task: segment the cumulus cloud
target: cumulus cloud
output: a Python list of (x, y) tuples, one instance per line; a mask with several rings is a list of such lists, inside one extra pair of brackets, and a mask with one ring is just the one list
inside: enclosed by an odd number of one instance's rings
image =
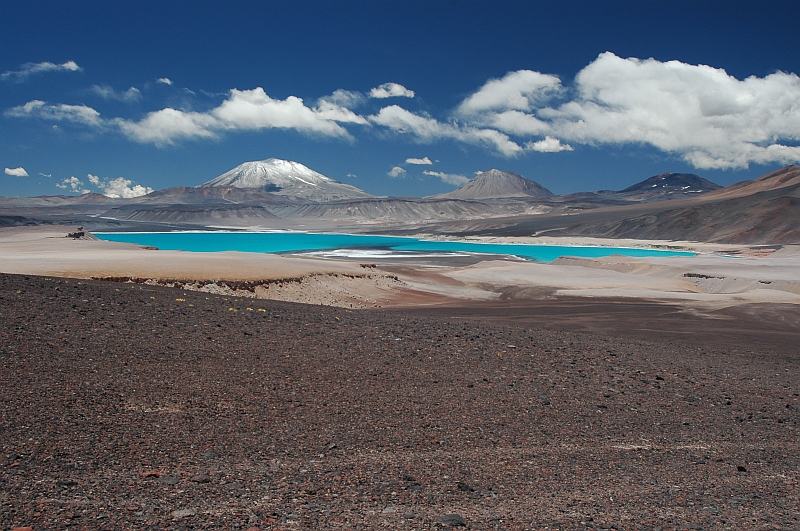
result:
[(26, 117), (37, 118), (54, 121), (62, 121), (78, 123), (95, 127), (101, 127), (103, 123), (98, 112), (90, 107), (82, 105), (50, 104), (40, 100), (33, 100), (25, 104), (9, 109), (4, 113), (8, 116), (17, 117)]
[(164, 77), (160, 78), (159, 78), (155, 81), (158, 83), (169, 85), (173, 85), (173, 81), (168, 78)]
[(385, 83), (372, 89), (368, 95), (373, 98), (383, 99), (393, 97), (403, 97), (412, 98), (415, 96), (415, 92), (397, 83)]
[[(532, 151), (546, 153), (568, 152), (580, 145), (647, 145), (682, 158), (699, 169), (746, 168), (750, 163), (800, 162), (800, 77), (793, 73), (778, 72), (762, 77), (735, 78), (722, 69), (673, 61), (663, 62), (652, 59), (622, 58), (608, 52), (599, 55), (569, 82), (549, 74), (526, 70), (511, 72), (498, 79), (490, 79), (462, 101), (447, 118), (412, 112), (397, 105), (386, 106), (366, 117), (352, 111), (367, 98), (413, 97), (415, 93), (396, 83), (385, 83), (366, 94), (341, 89), (308, 105), (299, 97), (272, 98), (260, 87), (250, 90), (232, 89), (217, 107), (203, 112), (165, 108), (134, 118), (103, 119), (97, 111), (84, 105), (53, 104), (37, 100), (6, 110), (4, 115), (74, 123), (105, 130), (117, 129), (138, 142), (168, 145), (180, 140), (213, 138), (230, 131), (286, 129), (312, 135), (353, 140), (345, 125), (380, 126), (424, 144), (447, 140), (481, 146), (508, 158)], [(2, 74), (8, 80), (42, 71), (80, 69), (74, 62), (61, 64), (43, 63), (24, 65), (20, 71)], [(92, 90), (109, 99), (134, 99), (133, 89), (120, 93), (98, 85)]]
[(541, 114), (551, 121), (558, 136), (579, 142), (646, 143), (668, 152), (677, 153), (697, 168), (746, 168), (750, 162), (792, 162), (800, 160), (800, 148), (786, 144), (800, 139), (800, 79), (797, 75), (779, 72), (760, 78), (753, 76), (740, 81), (721, 69), (672, 61), (664, 63), (655, 60), (623, 59), (606, 52), (579, 73), (575, 80), (579, 98)]
[(346, 108), (328, 100), (321, 100), (316, 108), (307, 107), (301, 98), (290, 96), (284, 100), (274, 99), (267, 95), (263, 89), (259, 87), (251, 90), (231, 90), (228, 98), (217, 107), (204, 113), (167, 108), (152, 112), (140, 121), (118, 119), (114, 121), (124, 133), (135, 140), (145, 143), (151, 142), (161, 146), (171, 144), (178, 140), (216, 137), (222, 131), (256, 130), (274, 128), (296, 130), (305, 134), (353, 139), (350, 134), (339, 123), (370, 124), (367, 120)]
[(576, 144), (600, 145), (646, 144), (668, 153), (676, 154), (697, 168), (708, 169), (747, 168), (750, 163), (788, 163), (800, 161), (800, 80), (794, 73), (777, 72), (761, 78), (752, 76), (740, 81), (722, 69), (673, 61), (663, 62), (653, 59), (621, 58), (607, 51), (579, 72), (569, 90), (562, 88), (557, 77), (529, 71), (511, 73), (499, 80), (491, 80), (458, 107), (457, 113), (466, 124), (496, 130), (514, 136), (530, 135), (541, 139), (525, 143), (526, 149), (545, 152), (568, 151), (572, 147), (561, 140)]
[(121, 177), (109, 180), (101, 178), (95, 175), (89, 174), (87, 177), (91, 184), (101, 189), (103, 194), (112, 198), (132, 198), (145, 195), (154, 191), (152, 188), (139, 185), (128, 179)]
[(427, 156), (423, 158), (407, 158), (405, 162), (408, 164), (421, 165), (431, 165), (434, 163)]
[[(116, 127), (129, 137), (139, 142), (165, 146), (179, 140), (217, 137), (222, 132), (274, 128), (295, 130), (305, 134), (336, 137), (352, 140), (352, 136), (339, 123), (369, 125), (368, 120), (333, 101), (321, 100), (316, 108), (307, 107), (301, 98), (290, 96), (283, 100), (270, 98), (261, 87), (250, 90), (231, 90), (227, 99), (217, 107), (205, 112), (200, 112), (166, 108), (150, 112), (138, 121), (120, 118), (105, 120), (100, 117), (100, 113), (90, 107), (82, 105), (51, 104), (38, 100), (33, 100), (21, 106), (11, 108), (4, 113), (8, 116), (46, 119), (53, 121), (67, 121), (95, 127)], [(104, 91), (103, 86), (94, 91), (110, 96), (117, 93)]]
[(59, 188), (70, 191), (75, 193), (86, 194), (91, 192), (90, 190), (83, 188), (84, 182), (74, 176), (63, 179), (61, 183), (54, 184)]
[(47, 178), (51, 178), (52, 176), (52, 174), (47, 174), (39, 172), (39, 175)]
[(332, 103), (336, 105), (350, 109), (361, 105), (366, 99), (362, 93), (355, 91), (349, 91), (341, 89), (338, 89), (330, 95), (320, 98), (317, 105), (320, 106), (324, 103)]
[(21, 66), (19, 71), (7, 71), (0, 75), (0, 79), (7, 80), (19, 83), (26, 81), (31, 76), (36, 74), (54, 71), (84, 71), (73, 61), (68, 61), (61, 64), (56, 64), (51, 62), (31, 63), (26, 63)]
[(118, 92), (108, 85), (98, 86), (100, 85), (93, 85), (91, 89), (94, 93), (107, 100), (113, 100), (130, 102), (138, 100), (141, 96), (141, 92), (134, 87), (130, 87), (127, 91), (122, 92)]
[(27, 172), (23, 167), (11, 168), (4, 168), (4, 172), (6, 175), (18, 177), (27, 177), (29, 176)]
[(468, 114), (491, 110), (528, 110), (538, 102), (545, 101), (562, 90), (560, 79), (555, 76), (528, 70), (521, 70), (509, 73), (501, 79), (494, 79), (489, 81), (475, 93), (466, 99), (459, 107), (459, 113)]
[(327, 120), (343, 123), (354, 123), (362, 125), (368, 125), (369, 123), (365, 118), (355, 113), (346, 107), (342, 106), (330, 101), (321, 101), (316, 108), (313, 109), (314, 113), (320, 118)]
[(442, 180), (443, 182), (454, 185), (459, 186), (466, 184), (470, 179), (466, 176), (455, 174), (449, 174), (441, 172), (431, 171), (425, 170), (423, 174), (436, 177)]
[(393, 178), (402, 177), (404, 177), (406, 173), (405, 169), (399, 166), (394, 166), (388, 173), (389, 176)]
[(570, 145), (561, 143), (559, 139), (547, 135), (545, 139), (534, 142), (529, 142), (524, 145), (527, 150), (546, 153), (554, 153), (564, 151), (572, 151), (573, 149)]
[(417, 115), (398, 106), (392, 105), (381, 109), (377, 115), (369, 116), (370, 121), (389, 128), (399, 133), (414, 135), (419, 142), (430, 142), (448, 138), (474, 144), (489, 146), (505, 156), (513, 156), (522, 152), (523, 148), (511, 140), (505, 134), (495, 130), (463, 126), (453, 123), (442, 123), (433, 118)]
[(115, 122), (124, 134), (137, 141), (144, 143), (153, 143), (159, 146), (173, 144), (176, 140), (200, 138), (211, 138), (217, 136), (214, 129), (218, 127), (218, 121), (213, 117), (203, 113), (189, 112), (169, 108), (165, 108), (148, 114), (145, 118), (137, 122), (119, 119)]
[[(263, 88), (258, 87), (251, 90), (242, 90), (232, 89), (229, 98), (211, 112), (223, 128), (234, 129), (251, 129), (274, 128), (295, 129), (302, 132), (329, 136), (350, 137), (349, 133), (337, 123), (335, 119), (324, 117), (325, 113), (336, 114), (335, 110), (329, 108), (318, 112), (306, 106), (301, 98), (290, 96), (283, 100), (273, 99), (266, 94)], [(341, 107), (344, 122), (354, 120)]]

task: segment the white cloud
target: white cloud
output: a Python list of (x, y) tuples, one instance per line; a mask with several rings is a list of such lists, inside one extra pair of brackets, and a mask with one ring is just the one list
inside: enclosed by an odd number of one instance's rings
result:
[(19, 70), (15, 71), (7, 71), (0, 75), (0, 79), (5, 80), (9, 80), (20, 83), (26, 81), (31, 75), (53, 71), (84, 71), (73, 61), (68, 61), (61, 64), (56, 64), (51, 62), (31, 63), (23, 64)]
[[(313, 109), (306, 106), (300, 98), (292, 96), (282, 100), (270, 98), (261, 87), (250, 90), (231, 90), (228, 98), (217, 107), (206, 112), (198, 112), (166, 108), (151, 112), (138, 121), (119, 118), (108, 120), (102, 120), (98, 111), (83, 105), (49, 104), (38, 99), (5, 111), (6, 116), (39, 118), (55, 121), (68, 121), (96, 127), (116, 126), (127, 136), (139, 142), (156, 144), (160, 146), (172, 144), (178, 140), (216, 137), (220, 132), (239, 130), (257, 130), (269, 128), (293, 129), (305, 134), (338, 137), (352, 140), (352, 136), (338, 123), (370, 124), (365, 118), (331, 101), (321, 100), (319, 106)], [(104, 92), (103, 87), (97, 87), (96, 93)]]
[(403, 176), (404, 177), (406, 173), (405, 169), (399, 166), (394, 166), (388, 173), (389, 177), (395, 178)]
[(422, 171), (425, 175), (437, 177), (446, 183), (454, 185), (459, 186), (466, 184), (470, 179), (466, 176), (455, 174), (449, 174), (441, 172), (431, 171)]
[(326, 100), (322, 100), (319, 107), (313, 109), (306, 106), (301, 98), (290, 96), (283, 100), (274, 99), (268, 96), (261, 87), (250, 90), (231, 90), (228, 98), (217, 107), (204, 113), (167, 108), (152, 112), (138, 122), (120, 119), (114, 121), (126, 135), (140, 142), (151, 142), (161, 146), (171, 144), (177, 140), (215, 137), (222, 131), (258, 130), (272, 128), (293, 129), (306, 134), (328, 136), (352, 139), (351, 135), (338, 123), (370, 124), (367, 120), (346, 108)]
[(355, 91), (349, 91), (341, 89), (338, 89), (330, 95), (320, 98), (317, 105), (320, 106), (325, 102), (333, 103), (339, 106), (348, 108), (348, 109), (356, 107), (362, 104), (366, 98), (362, 93)]
[(412, 98), (415, 96), (415, 92), (397, 83), (385, 83), (372, 89), (368, 95), (373, 98), (383, 99), (393, 97), (405, 97)]
[(153, 143), (158, 146), (173, 144), (175, 140), (217, 137), (213, 129), (218, 127), (218, 121), (213, 117), (203, 113), (187, 112), (169, 108), (149, 113), (146, 117), (138, 122), (117, 119), (115, 122), (124, 134), (142, 143)]
[(27, 177), (29, 176), (27, 172), (23, 167), (11, 168), (4, 168), (4, 172), (6, 175), (18, 177)]
[[(241, 130), (271, 128), (295, 129), (302, 132), (350, 138), (350, 134), (334, 120), (323, 116), (327, 114), (336, 114), (336, 110), (330, 108), (316, 112), (305, 105), (300, 97), (290, 96), (283, 100), (271, 99), (260, 86), (251, 90), (242, 90), (232, 89), (229, 99), (211, 112), (223, 128)], [(352, 120), (341, 108), (343, 119)]]
[(39, 175), (47, 178), (51, 178), (52, 176), (52, 174), (46, 174), (39, 172)]
[(92, 191), (83, 188), (84, 184), (81, 180), (73, 176), (72, 177), (63, 179), (61, 183), (54, 184), (59, 188), (67, 190), (76, 193), (86, 194)]
[(127, 91), (122, 92), (118, 92), (108, 85), (99, 86), (97, 85), (92, 85), (91, 90), (98, 95), (107, 100), (129, 101), (137, 101), (141, 96), (141, 92), (134, 87), (130, 87)]
[(528, 70), (521, 70), (507, 73), (502, 79), (494, 79), (489, 81), (475, 93), (466, 99), (459, 107), (459, 112), (466, 115), (487, 111), (521, 110), (525, 111), (538, 102), (543, 101), (562, 90), (559, 77)]
[(368, 125), (369, 123), (365, 118), (357, 114), (345, 107), (329, 101), (320, 101), (317, 107), (313, 109), (314, 113), (319, 117), (323, 119), (343, 123), (354, 123), (362, 125)]
[(417, 115), (398, 106), (392, 105), (381, 109), (377, 115), (367, 117), (374, 123), (385, 126), (399, 133), (414, 135), (420, 142), (429, 142), (449, 138), (469, 143), (489, 146), (506, 156), (513, 156), (520, 153), (524, 150), (506, 135), (495, 130), (461, 126), (457, 124), (448, 124), (442, 123), (433, 118)]
[(665, 151), (678, 154), (698, 168), (746, 168), (749, 162), (794, 162), (800, 160), (800, 148), (784, 143), (800, 140), (800, 79), (797, 75), (779, 72), (760, 78), (753, 76), (743, 80), (736, 79), (721, 69), (672, 61), (664, 63), (655, 60), (623, 59), (606, 52), (579, 73), (575, 80), (579, 98), (556, 109), (548, 110), (543, 116), (550, 119), (558, 136), (578, 142), (646, 143)]
[(90, 107), (82, 105), (76, 105), (58, 104), (52, 105), (40, 100), (33, 100), (25, 104), (9, 109), (4, 113), (8, 116), (17, 117), (30, 117), (56, 121), (64, 121), (78, 123), (95, 127), (99, 127), (104, 125), (99, 113)]
[(529, 142), (525, 144), (526, 150), (547, 153), (554, 153), (564, 151), (572, 151), (573, 149), (570, 145), (561, 143), (559, 139), (547, 135), (545, 139), (534, 142)]
[(469, 117), (468, 122), (473, 123), (503, 131), (509, 134), (521, 136), (532, 135), (540, 135), (551, 131), (553, 125), (548, 122), (542, 121), (532, 114), (514, 110), (506, 110), (508, 111), (485, 113)]
[(164, 77), (160, 78), (159, 78), (155, 81), (158, 83), (169, 85), (173, 85), (173, 81), (168, 78)]
[[(569, 85), (552, 75), (526, 70), (511, 72), (501, 78), (488, 80), (455, 109), (450, 119), (417, 114), (396, 105), (385, 106), (372, 116), (363, 116), (351, 110), (364, 102), (365, 94), (340, 89), (319, 99), (312, 107), (296, 96), (273, 100), (261, 87), (250, 90), (231, 90), (219, 106), (204, 112), (166, 108), (151, 112), (140, 119), (103, 119), (96, 110), (84, 105), (53, 104), (38, 100), (5, 110), (5, 115), (81, 124), (98, 129), (118, 129), (136, 141), (167, 145), (180, 140), (214, 138), (228, 131), (290, 129), (309, 135), (353, 139), (345, 124), (379, 125), (423, 144), (447, 140), (482, 146), (508, 157), (531, 151), (552, 153), (568, 151), (579, 145), (647, 145), (681, 157), (698, 168), (746, 168), (750, 163), (800, 162), (800, 79), (795, 73), (778, 72), (762, 77), (735, 78), (722, 69), (676, 61), (663, 62), (652, 59), (621, 58), (607, 51), (581, 70)], [(44, 63), (24, 65), (21, 71), (2, 74), (5, 79), (22, 79), (31, 74), (51, 70), (81, 70), (72, 62), (59, 65)], [(369, 97), (414, 96), (413, 92), (397, 84), (388, 83), (370, 90)], [(135, 88), (118, 94), (108, 87), (96, 86), (93, 91), (110, 99), (135, 99)]]
[[(121, 177), (109, 180), (101, 178), (95, 175), (90, 174), (86, 175), (90, 183), (101, 189), (102, 193), (107, 196), (113, 198), (132, 198), (145, 195), (154, 191), (152, 188), (139, 185), (128, 179)], [(73, 177), (72, 179), (78, 180)]]
[(777, 72), (762, 78), (752, 76), (740, 81), (719, 68), (673, 61), (663, 62), (652, 59), (621, 58), (607, 51), (577, 74), (568, 101), (556, 77), (524, 70), (509, 74), (500, 80), (491, 80), (461, 104), (457, 111), (467, 125), (495, 130), (514, 136), (535, 135), (546, 139), (526, 142), (526, 149), (546, 152), (569, 151), (571, 146), (560, 142), (594, 145), (647, 144), (665, 152), (678, 155), (696, 167), (705, 169), (746, 168), (751, 163), (790, 163), (800, 161), (800, 80), (796, 74)]
[(423, 158), (407, 158), (405, 162), (408, 164), (421, 165), (431, 165), (434, 163), (427, 156)]

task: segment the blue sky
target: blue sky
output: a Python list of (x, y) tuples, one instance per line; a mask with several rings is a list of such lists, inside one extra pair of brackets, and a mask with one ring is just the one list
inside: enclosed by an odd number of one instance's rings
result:
[(375, 194), (420, 196), (451, 190), (479, 171), (495, 168), (521, 173), (557, 193), (622, 188), (663, 171), (695, 173), (726, 186), (800, 160), (800, 35), (800, 5), (796, 2), (679, 1), (355, 1), (69, 1), (5, 0), (0, 9), (0, 167), (0, 196), (80, 193), (88, 190), (123, 196), (180, 185), (196, 186), (245, 161), (275, 157), (298, 161), (324, 174)]

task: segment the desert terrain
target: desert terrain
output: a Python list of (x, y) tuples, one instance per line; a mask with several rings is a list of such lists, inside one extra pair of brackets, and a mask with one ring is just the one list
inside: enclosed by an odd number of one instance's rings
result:
[[(9, 216), (11, 227), (0, 228), (0, 392), (4, 398), (0, 419), (0, 526), (9, 529), (497, 529), (796, 529), (800, 525), (798, 343), (800, 336), (800, 247), (793, 236), (792, 204), (775, 200), (775, 183), (753, 182), (767, 189), (742, 195), (725, 188), (704, 193), (713, 200), (677, 199), (547, 215), (546, 209), (515, 216), (386, 225), (386, 233), (487, 242), (638, 247), (693, 251), (695, 256), (576, 258), (567, 256), (550, 263), (472, 255), (418, 259), (326, 259), (304, 255), (179, 252), (98, 240), (69, 220), (98, 229), (140, 230), (193, 228), (192, 215), (208, 220), (209, 211), (146, 207), (115, 220), (84, 213), (64, 214), (64, 207), (26, 207), (25, 215), (47, 212), (34, 222)], [(740, 219), (734, 228), (725, 209), (745, 198), (768, 214), (784, 213), (755, 231)], [(642, 237), (665, 234), (697, 213), (705, 210), (689, 234), (705, 238)], [(326, 225), (363, 232), (384, 226), (350, 219)], [(235, 205), (218, 211), (210, 229), (244, 211)], [(794, 190), (797, 168), (770, 176)], [(303, 220), (314, 226), (325, 216), (313, 210)], [(457, 208), (490, 208), (466, 199)], [(649, 231), (642, 218), (667, 229)], [(351, 208), (336, 202), (313, 209)]]
[(444, 264), (378, 264), (237, 253), (208, 254), (150, 250), (133, 245), (69, 238), (60, 227), (4, 228), (0, 234), (3, 309), (0, 384), (2, 390), (1, 525), (47, 529), (338, 529), (394, 528), (401, 529), (792, 529), (798, 527), (798, 338), (797, 249), (671, 243), (703, 253), (691, 258), (559, 260), (551, 265), (505, 260)]

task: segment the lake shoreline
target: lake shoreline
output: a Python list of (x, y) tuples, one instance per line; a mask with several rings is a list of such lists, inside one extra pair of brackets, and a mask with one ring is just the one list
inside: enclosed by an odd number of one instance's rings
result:
[(663, 243), (658, 249), (641, 241), (625, 246), (596, 245), (555, 242), (546, 243), (534, 240), (468, 239), (377, 235), (319, 232), (219, 231), (215, 232), (174, 231), (168, 232), (92, 233), (101, 240), (130, 243), (167, 250), (194, 252), (216, 252), (231, 251), (336, 258), (390, 261), (395, 257), (413, 260), (417, 255), (421, 258), (446, 258), (472, 254), (485, 255), (484, 260), (502, 256), (510, 256), (540, 262), (551, 262), (563, 256), (600, 258), (615, 254), (634, 257), (690, 256), (693, 252)]
[[(227, 281), (253, 282), (268, 285), (258, 296), (281, 300), (346, 307), (455, 307), (478, 301), (485, 303), (509, 300), (537, 301), (565, 296), (619, 298), (660, 301), (700, 312), (747, 304), (800, 304), (800, 246), (740, 246), (682, 242), (660, 242), (664, 245), (682, 245), (698, 255), (661, 258), (633, 258), (618, 256), (599, 258), (562, 258), (550, 263), (497, 259), (485, 260), (443, 259), (431, 262), (324, 259), (306, 256), (234, 252), (198, 253), (148, 249), (138, 245), (66, 237), (69, 227), (44, 226), (0, 229), (0, 272), (78, 278), (136, 278), (156, 284)], [(564, 244), (589, 242), (586, 238), (564, 238)], [(626, 245), (651, 245), (655, 242), (625, 241)]]

